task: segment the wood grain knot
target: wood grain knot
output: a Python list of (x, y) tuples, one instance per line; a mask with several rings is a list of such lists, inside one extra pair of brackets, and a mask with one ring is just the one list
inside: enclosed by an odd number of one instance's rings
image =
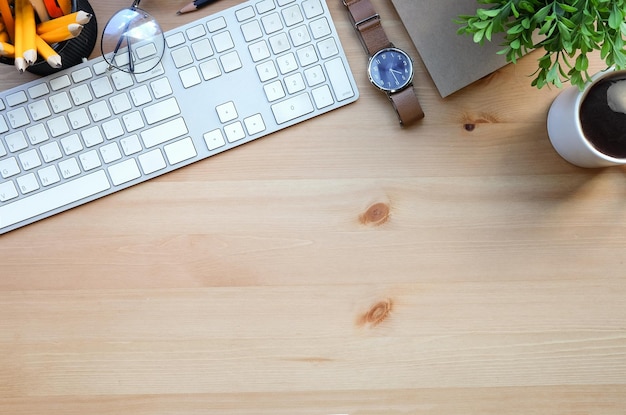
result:
[(392, 310), (393, 304), (392, 299), (387, 299), (380, 301), (371, 307), (369, 311), (364, 314), (360, 320), (362, 324), (368, 324), (374, 326), (381, 324), (390, 314)]
[(376, 203), (367, 209), (365, 213), (361, 214), (359, 218), (360, 222), (365, 225), (371, 225), (378, 226), (384, 224), (389, 219), (390, 209), (388, 205), (384, 203)]
[(464, 129), (469, 132), (473, 131), (475, 129), (476, 125), (473, 123), (468, 123), (464, 124)]

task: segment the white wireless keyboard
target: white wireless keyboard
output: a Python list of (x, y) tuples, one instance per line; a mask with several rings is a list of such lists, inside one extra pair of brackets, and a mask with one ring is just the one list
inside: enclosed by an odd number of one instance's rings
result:
[(101, 57), (55, 74), (0, 93), (0, 234), (4, 233), (206, 158), (345, 105), (358, 99), (358, 91), (327, 7), (324, 0), (259, 0), (247, 2), (167, 32), (165, 54), (160, 64), (149, 73), (132, 75), (116, 70), (110, 71)]

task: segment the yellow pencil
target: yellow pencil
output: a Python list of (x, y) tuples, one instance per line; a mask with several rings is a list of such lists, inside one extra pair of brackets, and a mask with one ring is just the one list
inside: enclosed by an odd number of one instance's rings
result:
[(43, 33), (40, 36), (44, 41), (50, 44), (56, 43), (71, 39), (77, 36), (81, 33), (83, 26), (79, 24), (74, 23), (49, 32)]
[(15, 0), (14, 5), (15, 10), (14, 29), (14, 45), (15, 49), (14, 60), (14, 64), (17, 70), (23, 73), (27, 67), (27, 63), (23, 56), (24, 50), (24, 22), (22, 18), (22, 5), (24, 0)]
[(0, 42), (0, 56), (10, 57), (14, 57), (15, 50), (13, 45), (10, 44), (5, 42)]
[(23, 47), (24, 49), (23, 56), (26, 62), (30, 65), (34, 64), (37, 59), (37, 49), (35, 35), (36, 37), (36, 25), (34, 11), (33, 7), (28, 0), (21, 0), (22, 4), (21, 17), (23, 21)]
[(0, 42), (9, 42), (10, 40), (10, 39), (7, 32), (6, 31), (2, 31), (1, 33), (0, 31)]
[(6, 30), (11, 40), (13, 40), (14, 34), (14, 22), (10, 6), (9, 5), (8, 0), (0, 0), (0, 15), (2, 15)]
[(62, 63), (60, 55), (47, 43), (43, 40), (40, 36), (36, 35), (36, 39), (37, 49), (39, 53), (46, 61), (51, 67), (56, 68), (62, 68)]
[(93, 15), (84, 11), (77, 11), (77, 12), (66, 15), (59, 18), (49, 20), (41, 23), (37, 25), (37, 33), (40, 34), (44, 33), (61, 28), (62, 27), (66, 27), (70, 24), (75, 23), (83, 25), (88, 24)]

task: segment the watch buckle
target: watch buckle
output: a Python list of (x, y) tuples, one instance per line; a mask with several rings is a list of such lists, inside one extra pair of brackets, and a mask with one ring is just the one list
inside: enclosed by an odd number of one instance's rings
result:
[(357, 22), (354, 22), (354, 27), (358, 29), (361, 25), (368, 23), (372, 21), (380, 21), (380, 15), (377, 13), (373, 15), (363, 19)]

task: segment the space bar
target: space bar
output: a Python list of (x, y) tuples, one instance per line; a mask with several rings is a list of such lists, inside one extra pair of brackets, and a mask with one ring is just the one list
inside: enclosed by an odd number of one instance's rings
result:
[(0, 229), (10, 226), (69, 204), (80, 200), (110, 188), (110, 184), (104, 171), (101, 170), (96, 172), (86, 175), (74, 180), (22, 199), (7, 205), (0, 206)]

